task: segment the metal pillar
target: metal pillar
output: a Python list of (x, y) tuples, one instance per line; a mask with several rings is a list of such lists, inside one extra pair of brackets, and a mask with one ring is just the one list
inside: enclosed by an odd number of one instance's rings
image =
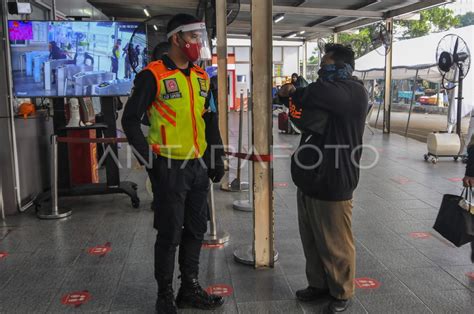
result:
[[(17, 139), (15, 125), (15, 121), (14, 102), (12, 86), (13, 86), (12, 70), (10, 66), (11, 64), (11, 52), (9, 48), (10, 44), (9, 38), (6, 33), (8, 30), (8, 14), (7, 1), (2, 1), (2, 14), (3, 36), (4, 46), (8, 49), (4, 49), (5, 59), (0, 61), (1, 62), (5, 62), (6, 75), (7, 81), (6, 88), (7, 86), (7, 92), (5, 96), (6, 106), (9, 109), (5, 112), (9, 119), (9, 144), (11, 144), (10, 151), (10, 155), (12, 159), (12, 165), (7, 165), (7, 167), (13, 167), (13, 180), (15, 193), (16, 205), (19, 212), (23, 212), (22, 204), (18, 157)], [(0, 110), (1, 114), (4, 110)]]
[(306, 40), (303, 46), (303, 66), (302, 75), (306, 80), (307, 74), (307, 45), (308, 47), (307, 42)]
[(52, 20), (56, 20), (57, 11), (56, 8), (56, 0), (52, 0), (52, 9), (51, 13), (52, 17)]
[[(224, 147), (228, 147), (229, 143), (228, 126), (228, 98), (227, 59), (227, 1), (216, 1), (216, 16), (217, 38), (218, 89), (218, 98), (219, 126)], [(229, 172), (228, 159), (226, 158), (225, 163), (226, 175), (221, 182), (221, 187), (224, 191), (229, 189)]]
[[(249, 199), (243, 200), (237, 200), (233, 202), (233, 209), (242, 211), (251, 212), (253, 211), (252, 201), (253, 199), (253, 192), (252, 183), (252, 167), (250, 163), (248, 166), (248, 178), (249, 182), (248, 183), (249, 187), (248, 191), (249, 195)], [(247, 152), (251, 151), (253, 145), (252, 140), (253, 142), (252, 124), (253, 126), (252, 119), (252, 101), (249, 90), (247, 90), (247, 103), (248, 101), (247, 110), (247, 131), (248, 139)]]
[(418, 74), (419, 70), (416, 70), (415, 79), (414, 84), (412, 90), (412, 96), (410, 102), (409, 114), (406, 127), (405, 133), (405, 137), (407, 136), (410, 120), (411, 118), (412, 108), (414, 104), (416, 87), (416, 83), (418, 79)]
[(72, 214), (72, 211), (65, 209), (59, 209), (58, 202), (58, 148), (57, 135), (53, 135), (52, 140), (51, 147), (52, 145), (51, 160), (51, 198), (52, 208), (45, 211), (41, 211), (37, 213), (38, 218), (51, 220), (52, 219), (60, 219), (68, 217)]
[[(383, 133), (390, 133), (390, 119), (392, 98), (391, 96), (392, 74), (392, 54), (393, 48), (392, 50), (393, 41), (390, 41), (390, 46), (386, 48), (385, 71), (385, 77), (384, 100), (383, 125)], [(394, 19), (390, 18), (386, 20), (386, 28), (392, 38), (393, 36), (393, 20)]]
[(4, 220), (5, 220), (5, 214), (3, 198), (2, 181), (2, 170), (0, 167), (0, 211), (1, 219)]
[(203, 242), (207, 244), (223, 244), (229, 241), (229, 234), (224, 231), (217, 231), (216, 216), (215, 204), (214, 195), (214, 185), (211, 179), (210, 181), (210, 191), (208, 197), (208, 203), (210, 206), (210, 224), (209, 233), (205, 234)]
[[(237, 172), (237, 177), (231, 182), (230, 187), (230, 191), (247, 191), (249, 188), (249, 182), (243, 182), (241, 178), (241, 173), (242, 159), (238, 157)], [(244, 97), (243, 90), (241, 90), (240, 97), (239, 121), (239, 125), (238, 146), (237, 150), (240, 154), (243, 150), (243, 138), (244, 106)]]
[[(272, 36), (272, 0), (260, 0), (251, 2), (252, 34), (251, 38), (252, 52), (252, 79), (253, 121), (260, 121), (253, 124), (253, 141), (256, 154), (265, 155), (272, 155), (272, 114), (270, 105), (272, 100)], [(273, 176), (271, 162), (260, 162), (252, 162), (253, 168), (253, 178), (254, 230), (254, 245), (255, 267), (274, 267), (274, 234), (273, 185)]]
[(334, 33), (333, 35), (333, 39), (334, 43), (338, 43), (338, 33)]

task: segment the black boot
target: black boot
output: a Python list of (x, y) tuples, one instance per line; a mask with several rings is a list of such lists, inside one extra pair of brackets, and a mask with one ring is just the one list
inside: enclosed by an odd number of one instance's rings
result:
[(183, 276), (181, 286), (179, 290), (177, 295), (176, 302), (178, 308), (195, 308), (205, 310), (212, 310), (217, 308), (223, 305), (224, 299), (220, 296), (209, 294), (204, 290), (201, 287), (198, 281), (197, 276), (193, 275), (194, 276)]
[(155, 309), (157, 314), (176, 314), (177, 312), (172, 285), (172, 281), (165, 282), (158, 282), (159, 288), (158, 297), (156, 303)]

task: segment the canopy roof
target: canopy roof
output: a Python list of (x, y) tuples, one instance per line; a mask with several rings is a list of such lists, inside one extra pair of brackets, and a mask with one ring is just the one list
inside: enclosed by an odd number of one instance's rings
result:
[[(452, 2), (452, 0), (426, 0), (422, 1), (408, 0), (273, 0), (273, 15), (284, 14), (285, 18), (280, 22), (273, 25), (274, 36), (281, 37), (286, 37), (296, 32), (304, 31), (304, 34), (299, 34), (292, 40), (309, 40), (326, 36), (335, 32), (340, 32), (377, 22), (390, 17), (395, 17), (414, 12), (430, 7)], [(121, 20), (125, 19), (142, 20), (146, 18), (142, 9), (146, 8), (152, 16), (159, 15), (173, 15), (177, 13), (195, 14), (198, 6), (199, 0), (96, 0), (88, 0), (93, 6), (101, 10), (105, 15)], [(240, 0), (240, 11), (234, 22), (228, 26), (229, 37), (248, 36), (250, 32), (251, 18), (251, 0)], [(231, 3), (235, 1), (225, 0)]]

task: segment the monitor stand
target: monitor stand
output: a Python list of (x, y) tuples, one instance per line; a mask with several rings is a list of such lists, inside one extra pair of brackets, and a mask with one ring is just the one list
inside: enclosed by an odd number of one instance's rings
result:
[[(133, 208), (138, 208), (140, 204), (140, 200), (137, 194), (137, 184), (129, 181), (120, 181), (119, 166), (114, 162), (114, 157), (118, 155), (118, 150), (117, 143), (108, 143), (104, 144), (105, 151), (111, 152), (105, 159), (106, 183), (93, 183), (74, 186), (71, 183), (68, 145), (61, 142), (58, 146), (58, 193), (59, 197), (74, 196), (101, 195), (108, 194), (117, 194), (122, 193), (130, 196)], [(79, 127), (75, 129), (95, 129), (103, 134), (105, 138), (117, 138), (116, 117), (116, 105), (113, 97), (101, 97), (101, 110), (103, 114), (104, 123), (85, 127)], [(55, 134), (59, 137), (67, 137), (67, 130), (71, 130), (71, 128), (65, 128), (66, 124), (64, 98), (53, 98), (54, 117), (53, 120)], [(48, 199), (49, 193), (45, 193), (43, 197), (39, 197), (35, 203), (37, 207), (41, 207), (41, 203)]]

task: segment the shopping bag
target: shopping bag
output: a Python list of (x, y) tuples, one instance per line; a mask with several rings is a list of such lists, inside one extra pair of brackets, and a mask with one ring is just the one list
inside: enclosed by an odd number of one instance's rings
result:
[(444, 196), (433, 228), (445, 238), (456, 246), (459, 247), (467, 243), (474, 241), (474, 235), (468, 233), (472, 227), (474, 216), (460, 205), (460, 202), (467, 201), (470, 205), (472, 196), (472, 190), (465, 188), (460, 196), (456, 195), (446, 194)]

